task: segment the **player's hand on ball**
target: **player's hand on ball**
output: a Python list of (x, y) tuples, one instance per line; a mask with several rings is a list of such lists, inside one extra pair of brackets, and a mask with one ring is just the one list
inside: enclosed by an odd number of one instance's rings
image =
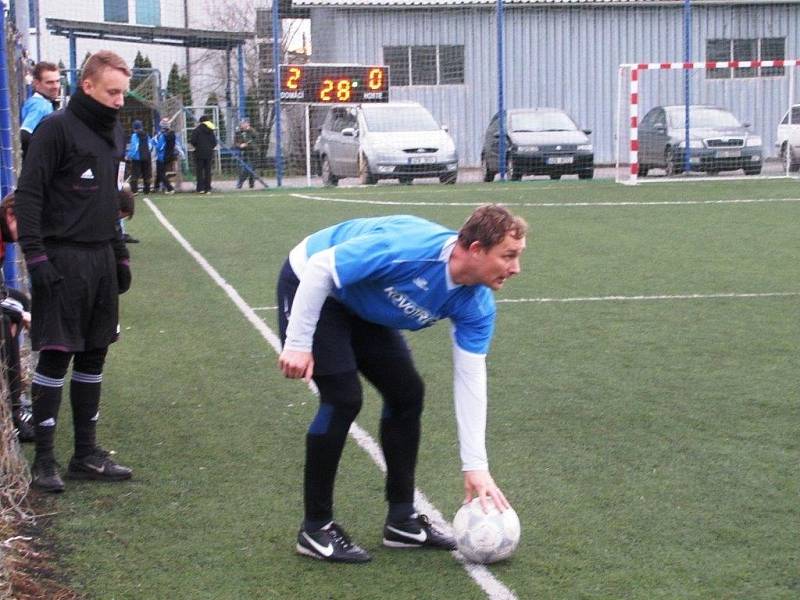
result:
[(488, 512), (489, 508), (487, 497), (489, 497), (493, 500), (494, 504), (501, 512), (511, 507), (510, 504), (487, 470), (473, 470), (471, 471), (464, 471), (464, 481), (465, 497), (464, 504), (468, 503), (474, 498), (478, 498), (484, 512)]
[(314, 363), (313, 357), (311, 352), (296, 351), (284, 349), (281, 353), (278, 360), (279, 367), (283, 373), (287, 378), (299, 379), (301, 378), (308, 382), (312, 379)]

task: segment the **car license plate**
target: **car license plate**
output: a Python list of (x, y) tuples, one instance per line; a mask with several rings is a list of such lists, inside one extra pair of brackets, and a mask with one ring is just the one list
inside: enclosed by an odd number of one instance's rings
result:
[(715, 153), (717, 158), (738, 158), (742, 155), (740, 150), (719, 150)]
[(573, 156), (556, 156), (554, 157), (549, 157), (547, 160), (547, 164), (555, 165), (566, 164), (573, 164)]
[(411, 157), (408, 162), (413, 165), (416, 164), (432, 164), (436, 162), (436, 156), (424, 156), (420, 157)]

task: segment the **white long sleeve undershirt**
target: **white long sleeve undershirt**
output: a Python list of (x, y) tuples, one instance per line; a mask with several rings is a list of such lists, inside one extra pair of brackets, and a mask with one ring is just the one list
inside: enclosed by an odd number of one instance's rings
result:
[[(314, 254), (306, 261), (301, 260), (298, 254), (293, 251), (290, 257), (290, 263), (300, 281), (292, 304), (284, 348), (293, 351), (311, 352), (314, 334), (323, 304), (336, 283), (335, 277), (334, 258), (334, 252), (332, 248)], [(302, 243), (302, 254), (306, 251)]]
[(474, 470), (488, 470), (488, 462), (485, 439), (487, 416), (487, 376), (485, 355), (472, 353), (462, 349), (454, 341), (453, 351), (454, 402), (463, 471)]

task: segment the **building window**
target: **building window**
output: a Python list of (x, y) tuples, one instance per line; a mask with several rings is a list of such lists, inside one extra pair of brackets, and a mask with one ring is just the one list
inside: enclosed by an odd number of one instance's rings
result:
[(448, 85), (464, 83), (464, 45), (427, 45), (425, 46), (387, 46), (383, 48), (384, 63), (390, 67), (390, 82), (392, 86), (431, 85)]
[[(712, 62), (781, 60), (785, 58), (785, 38), (754, 38), (752, 39), (713, 39), (707, 41), (706, 50), (706, 60)], [(705, 70), (709, 79), (721, 79), (783, 76), (785, 72), (784, 67), (738, 67), (736, 68), (715, 68)]]
[(136, 0), (136, 23), (140, 25), (160, 26), (160, 0)]
[(104, 0), (104, 21), (109, 22), (128, 23), (129, 19), (128, 8), (128, 0)]

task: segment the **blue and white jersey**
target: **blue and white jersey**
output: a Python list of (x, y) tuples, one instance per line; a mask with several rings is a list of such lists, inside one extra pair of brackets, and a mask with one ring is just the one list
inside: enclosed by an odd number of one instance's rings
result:
[[(456, 232), (416, 216), (401, 215), (351, 220), (320, 231), (306, 238), (299, 248), (305, 248), (305, 259), (327, 249), (333, 249), (332, 272), (335, 286), (330, 294), (365, 320), (396, 329), (415, 330), (430, 326), (445, 317), (453, 322), (455, 340), (459, 347), (469, 352), (483, 355), (488, 352), (494, 328), (495, 304), (491, 290), (483, 285), (467, 286), (454, 284), (449, 275), (448, 260), (457, 239)], [(302, 278), (301, 265), (295, 263), (305, 262), (294, 257), (292, 264), (298, 277)]]
[(418, 217), (401, 215), (387, 217), (356, 219), (339, 224), (310, 235), (292, 250), (289, 257), (291, 266), (300, 281), (291, 309), (284, 350), (311, 353), (314, 334), (323, 303), (328, 296), (334, 297), (366, 321), (398, 329), (415, 330), (427, 327), (444, 318), (449, 318), (453, 324), (453, 348), (454, 400), (463, 471), (489, 469), (485, 440), (487, 394), (485, 358), (493, 335), (496, 310), (492, 291), (484, 285), (455, 285), (449, 273), (449, 262), (457, 242), (456, 232)]
[(54, 111), (52, 101), (37, 92), (36, 92), (26, 100), (21, 110), (22, 122), (21, 129), (32, 134), (42, 119)]

